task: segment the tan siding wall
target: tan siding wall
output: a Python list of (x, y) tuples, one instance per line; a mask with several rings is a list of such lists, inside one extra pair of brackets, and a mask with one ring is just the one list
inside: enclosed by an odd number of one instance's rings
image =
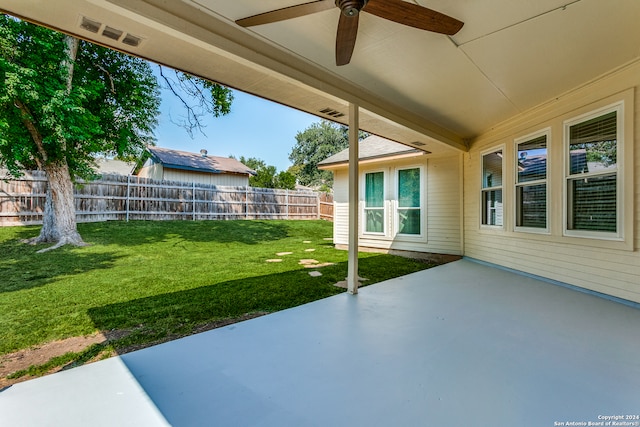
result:
[(235, 174), (217, 174), (196, 172), (165, 168), (164, 175), (164, 180), (188, 182), (194, 182), (199, 184), (227, 186), (248, 186), (248, 176), (246, 176)]
[[(393, 202), (390, 197), (395, 193), (395, 189), (391, 187), (395, 181), (395, 168), (423, 166), (423, 184), (425, 191), (424, 209), (425, 213), (423, 227), (426, 231), (423, 238), (372, 236), (360, 233), (360, 246), (367, 247), (460, 255), (462, 251), (460, 226), (461, 220), (461, 163), (460, 156), (455, 156), (430, 158), (426, 156), (410, 159), (397, 160), (392, 163), (384, 162), (360, 166), (360, 173), (371, 171), (384, 170), (386, 175), (386, 206), (390, 213)], [(346, 168), (334, 170), (334, 204), (335, 208), (334, 231), (334, 243), (346, 245), (348, 241), (348, 172)], [(360, 210), (359, 222), (362, 228), (362, 211)], [(360, 201), (364, 199), (362, 186), (360, 192)], [(392, 214), (387, 217), (392, 220)]]
[(157, 180), (163, 180), (163, 166), (160, 164), (151, 164), (153, 165), (142, 167), (137, 176)]
[[(600, 79), (529, 112), (525, 113), (490, 131), (473, 141), (470, 152), (464, 154), (464, 216), (465, 255), (474, 258), (637, 302), (640, 302), (640, 239), (638, 231), (640, 226), (640, 102), (637, 89), (640, 85), (640, 64), (636, 63)], [(563, 121), (626, 98), (625, 108), (633, 113), (625, 123), (625, 164), (627, 174), (625, 226), (626, 241), (620, 242), (563, 236), (563, 188), (565, 184), (563, 168)], [(547, 127), (551, 127), (551, 139), (548, 146), (549, 160), (549, 222), (550, 230), (549, 234), (534, 234), (514, 231), (514, 139)], [(505, 182), (503, 191), (505, 226), (503, 230), (488, 230), (480, 227), (480, 153), (495, 146), (505, 145)]]

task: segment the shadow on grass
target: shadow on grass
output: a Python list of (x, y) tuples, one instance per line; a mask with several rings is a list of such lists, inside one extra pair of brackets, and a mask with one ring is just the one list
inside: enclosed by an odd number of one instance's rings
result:
[(292, 226), (284, 221), (264, 220), (231, 220), (227, 221), (141, 221), (93, 223), (79, 224), (78, 228), (85, 241), (94, 244), (115, 244), (123, 246), (134, 246), (152, 243), (158, 243), (176, 239), (195, 242), (239, 243), (251, 245), (277, 240), (289, 237), (289, 231)]
[(116, 329), (144, 328), (144, 333), (155, 336), (185, 332), (192, 327), (208, 322), (241, 317), (247, 313), (258, 312), (273, 312), (296, 306), (343, 292), (343, 290), (333, 286), (346, 272), (346, 263), (321, 269), (324, 276), (311, 277), (307, 268), (281, 273), (218, 283), (193, 289), (163, 294), (92, 308), (88, 312), (97, 329), (107, 332)]
[[(345, 279), (347, 272), (347, 262), (317, 269), (323, 275), (315, 278), (309, 275), (310, 269), (301, 269), (287, 272), (220, 283), (189, 290), (174, 292), (93, 308), (87, 311), (95, 326), (106, 335), (121, 330), (132, 331), (127, 337), (114, 344), (117, 350), (146, 343), (160, 342), (169, 338), (190, 334), (203, 324), (229, 319), (238, 319), (250, 313), (264, 312), (271, 313), (304, 304), (344, 292), (333, 284)], [(388, 255), (375, 255), (360, 260), (360, 275), (376, 279), (365, 282), (368, 285), (428, 268), (433, 265), (418, 261), (402, 259)]]
[(75, 251), (69, 247), (65, 247), (42, 254), (34, 253), (43, 245), (33, 246), (14, 241), (2, 241), (0, 245), (0, 251), (2, 255), (0, 259), (0, 293), (13, 292), (43, 286), (56, 281), (59, 277), (81, 274), (89, 271), (112, 268), (116, 262), (121, 257), (112, 253), (83, 253)]

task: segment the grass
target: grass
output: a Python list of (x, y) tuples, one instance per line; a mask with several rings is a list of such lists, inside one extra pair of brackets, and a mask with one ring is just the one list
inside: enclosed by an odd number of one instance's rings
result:
[[(80, 224), (79, 231), (90, 246), (78, 248), (66, 247), (40, 254), (35, 252), (45, 246), (24, 245), (19, 240), (37, 235), (39, 227), (0, 227), (0, 355), (52, 341), (102, 331), (108, 336), (114, 331), (127, 332), (97, 350), (119, 351), (125, 348), (139, 347), (195, 332), (202, 325), (241, 318), (249, 313), (274, 312), (333, 295), (345, 291), (332, 285), (347, 275), (347, 252), (334, 249), (331, 241), (324, 240), (332, 235), (332, 223), (320, 221), (209, 221), (193, 222), (171, 221), (161, 222), (141, 221)], [(369, 284), (428, 268), (426, 263), (389, 255), (360, 253), (360, 275), (369, 279)], [(52, 364), (80, 363), (97, 352), (95, 346), (83, 352), (62, 356)], [(309, 258), (336, 264), (318, 269), (323, 276), (313, 277), (298, 261)], [(282, 262), (268, 263), (266, 259), (282, 258)], [(290, 255), (276, 256), (278, 252), (294, 252)]]

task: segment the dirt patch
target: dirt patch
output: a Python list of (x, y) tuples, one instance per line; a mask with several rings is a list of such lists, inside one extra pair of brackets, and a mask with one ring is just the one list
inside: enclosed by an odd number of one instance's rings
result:
[[(53, 358), (69, 353), (78, 353), (95, 344), (100, 344), (110, 341), (115, 341), (129, 335), (132, 330), (115, 330), (104, 333), (100, 332), (92, 335), (80, 337), (72, 337), (67, 339), (54, 341), (27, 349), (0, 356), (0, 389), (33, 378), (29, 375), (14, 379), (8, 379), (7, 376), (18, 371), (27, 369), (32, 366), (43, 365)], [(155, 342), (136, 345), (118, 349), (117, 353), (110, 353), (106, 351), (93, 358), (89, 363), (119, 354), (123, 354), (183, 337), (189, 335), (203, 332), (267, 314), (267, 312), (246, 313), (239, 318), (227, 319), (211, 322), (195, 327), (190, 334), (172, 335)], [(64, 370), (65, 366), (53, 368), (48, 374)]]
[(20, 370), (26, 369), (33, 365), (41, 365), (47, 362), (52, 358), (71, 352), (80, 352), (91, 345), (105, 342), (108, 339), (101, 333), (97, 333), (92, 335), (83, 337), (74, 337), (62, 340), (55, 341), (39, 346), (4, 355), (0, 357), (0, 376), (5, 377), (10, 374)]

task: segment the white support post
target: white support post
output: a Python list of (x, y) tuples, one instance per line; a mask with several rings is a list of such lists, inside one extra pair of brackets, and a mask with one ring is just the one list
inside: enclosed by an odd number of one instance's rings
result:
[(348, 240), (348, 263), (347, 290), (349, 294), (357, 295), (359, 282), (358, 271), (358, 251), (359, 245), (358, 236), (359, 186), (359, 169), (358, 165), (359, 149), (359, 142), (358, 138), (359, 130), (359, 105), (351, 103), (349, 107), (349, 182), (348, 187), (349, 209), (348, 213), (349, 221), (348, 231), (349, 235)]

